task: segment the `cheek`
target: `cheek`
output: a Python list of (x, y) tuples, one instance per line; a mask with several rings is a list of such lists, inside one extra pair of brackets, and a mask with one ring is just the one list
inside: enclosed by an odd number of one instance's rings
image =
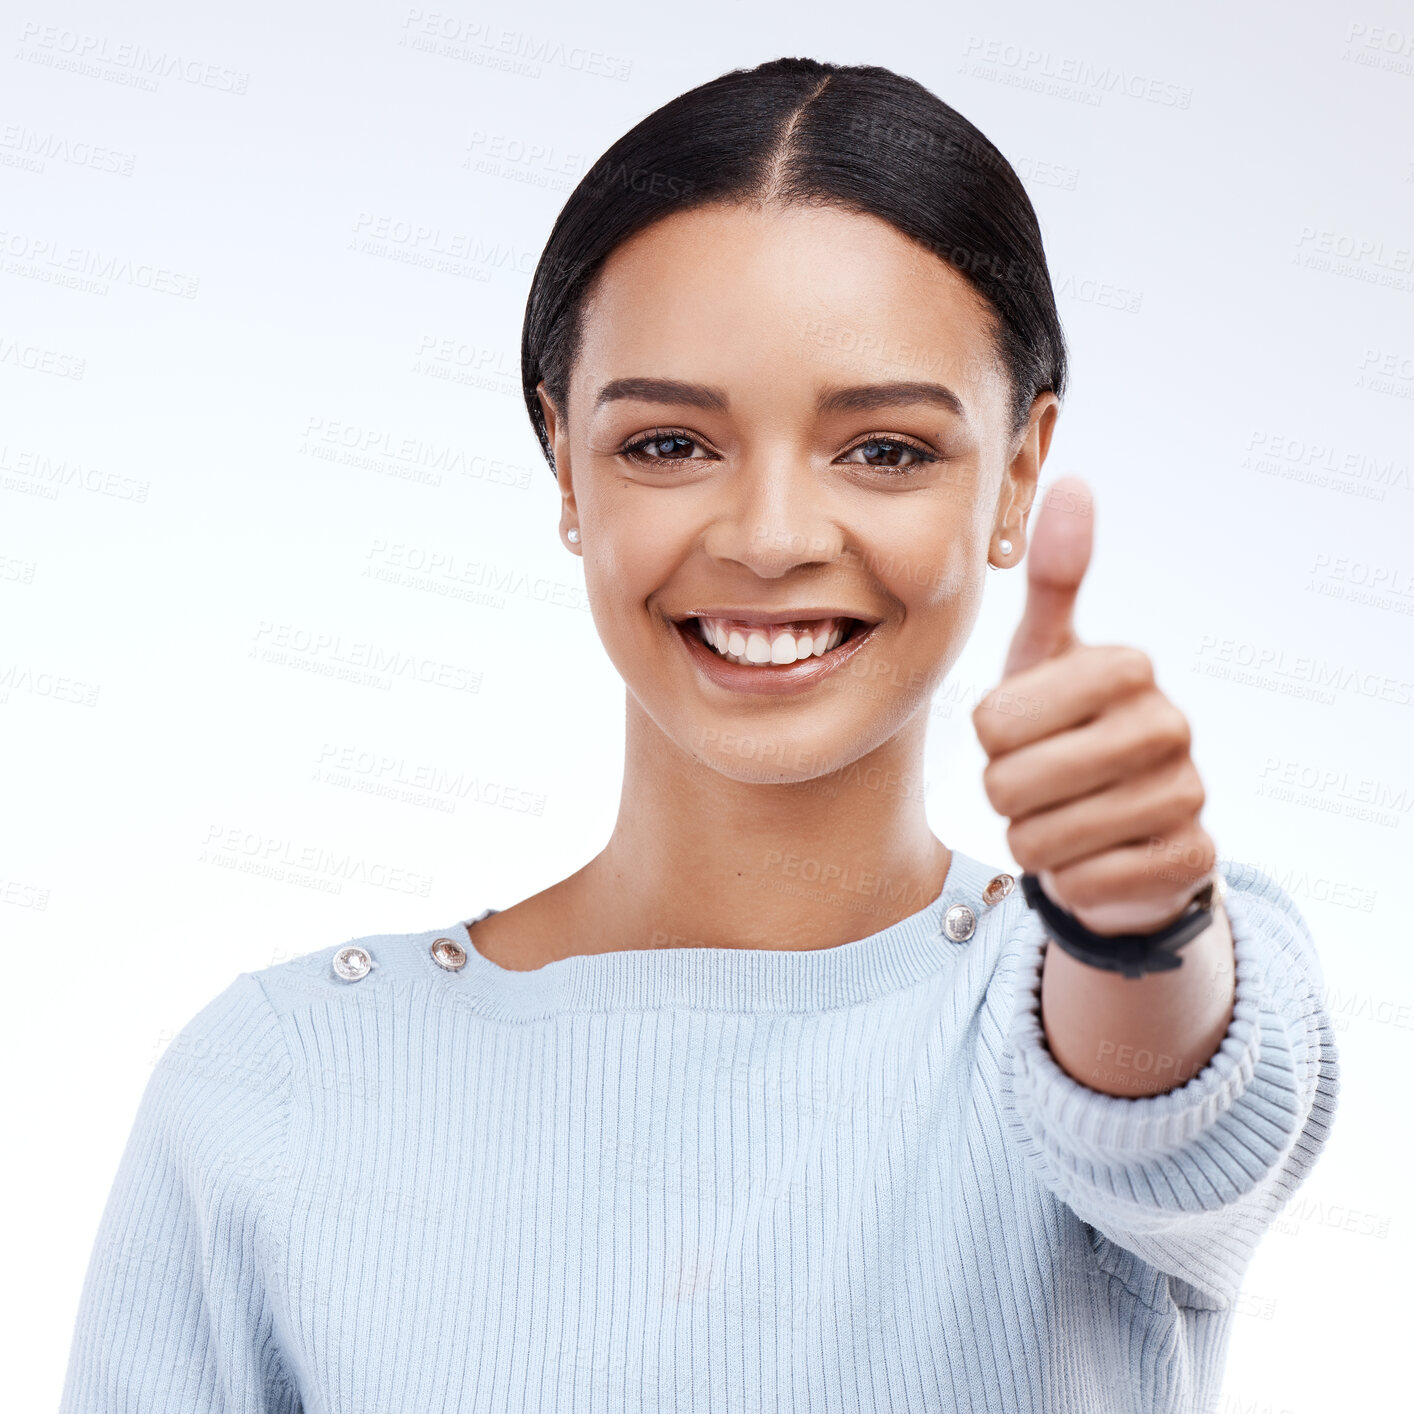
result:
[(865, 566), (903, 606), (909, 618), (949, 617), (966, 609), (979, 590), (978, 557), (984, 554), (972, 525), (955, 516), (935, 516), (924, 513), (915, 514), (874, 535), (865, 549)]
[(583, 542), (583, 570), (592, 613), (604, 641), (627, 641), (645, 631), (646, 601), (670, 578), (672, 559), (667, 544), (646, 528), (637, 527), (629, 517), (618, 517), (586, 526)]

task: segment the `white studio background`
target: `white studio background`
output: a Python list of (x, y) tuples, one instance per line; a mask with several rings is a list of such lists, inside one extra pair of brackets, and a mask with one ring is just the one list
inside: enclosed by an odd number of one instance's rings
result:
[[(12, 1149), (5, 1176), (13, 1272), (4, 1319), (17, 1409), (56, 1403), (80, 1284), (104, 1199), (153, 1061), (176, 1030), (240, 972), (367, 933), (427, 929), (520, 899), (581, 866), (607, 838), (618, 800), (623, 686), (601, 650), (518, 388), (520, 322), (531, 273), (558, 208), (586, 165), (639, 118), (696, 82), (782, 54), (885, 64), (919, 79), (981, 127), (1017, 167), (1037, 207), (1073, 357), (1074, 382), (1042, 479), (1081, 473), (1096, 493), (1096, 552), (1076, 616), (1082, 638), (1143, 646), (1191, 723), (1220, 853), (1261, 865), (1293, 894), (1316, 935), (1341, 1049), (1343, 1092), (1331, 1146), (1252, 1265), (1233, 1333), (1221, 1413), (1377, 1407), (1400, 1358), (1403, 1276), (1414, 1254), (1406, 1192), (1414, 1005), (1404, 873), (1414, 835), (1414, 450), (1414, 14), (1397, 3), (1196, 6), (929, 4), (799, 9), (780, 0), (677, 12), (650, 2), (466, 4), (435, 12), (388, 1), (225, 7), (5, 4), (0, 62), (0, 711), (5, 806), (0, 871)], [(987, 806), (969, 709), (997, 679), (1025, 589), (1024, 571), (995, 575), (968, 650), (935, 704), (928, 767), (930, 817), (943, 840), (1006, 868), (1004, 824)]]

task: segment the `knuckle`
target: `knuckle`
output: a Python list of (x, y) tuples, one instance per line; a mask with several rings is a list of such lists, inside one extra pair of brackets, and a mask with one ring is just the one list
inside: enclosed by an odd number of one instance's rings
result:
[(980, 705), (971, 712), (971, 720), (977, 736), (984, 749), (991, 750), (994, 742), (993, 721), (989, 708)]
[(1186, 714), (1168, 699), (1163, 697), (1162, 703), (1157, 712), (1157, 729), (1163, 741), (1170, 743), (1177, 749), (1187, 749), (1192, 743), (1191, 725)]
[(984, 748), (990, 749), (995, 739), (995, 730), (996, 716), (989, 694), (981, 699), (971, 711), (970, 718), (977, 735)]
[(1014, 821), (1006, 828), (1005, 835), (1010, 855), (1022, 869), (1028, 872), (1035, 872), (1039, 864), (1039, 857), (1033, 852), (1034, 832), (1025, 821)]
[(1205, 876), (1216, 866), (1217, 854), (1215, 842), (1205, 832), (1201, 832), (1195, 841), (1192, 852), (1196, 868), (1200, 876)]
[(1105, 892), (1095, 880), (1086, 878), (1082, 873), (1058, 882), (1058, 887), (1063, 887), (1067, 902), (1064, 906), (1072, 913), (1085, 909), (1089, 909), (1106, 901)]
[(1177, 795), (1187, 809), (1194, 815), (1198, 814), (1206, 803), (1206, 790), (1201, 776), (1191, 759), (1186, 759), (1178, 784)]
[(1153, 663), (1149, 655), (1137, 646), (1125, 644), (1113, 646), (1110, 651), (1111, 657), (1110, 671), (1115, 679), (1121, 686), (1134, 690), (1152, 685), (1155, 680)]
[(983, 772), (984, 789), (993, 808), (1006, 817), (1019, 814), (1019, 802), (1012, 771), (999, 762), (993, 762)]

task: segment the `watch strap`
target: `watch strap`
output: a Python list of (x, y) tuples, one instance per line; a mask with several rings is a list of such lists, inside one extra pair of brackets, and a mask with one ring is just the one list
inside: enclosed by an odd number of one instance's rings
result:
[(1221, 878), (1216, 868), (1182, 915), (1164, 927), (1148, 934), (1100, 935), (1085, 927), (1075, 916), (1057, 905), (1044, 893), (1037, 875), (1022, 872), (1020, 883), (1028, 904), (1040, 915), (1049, 937), (1068, 953), (1091, 966), (1136, 978), (1151, 972), (1174, 970), (1183, 964), (1177, 950), (1203, 930), (1211, 920), (1213, 910), (1223, 894)]

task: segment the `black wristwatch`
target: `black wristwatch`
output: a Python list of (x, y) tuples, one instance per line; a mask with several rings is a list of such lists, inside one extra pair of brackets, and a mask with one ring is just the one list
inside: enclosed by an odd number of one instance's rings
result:
[(1099, 935), (1084, 926), (1072, 914), (1056, 905), (1042, 890), (1038, 876), (1023, 872), (1019, 880), (1028, 905), (1040, 914), (1049, 937), (1066, 952), (1093, 967), (1119, 972), (1135, 979), (1151, 972), (1173, 970), (1183, 965), (1177, 950), (1197, 935), (1209, 924), (1214, 910), (1226, 893), (1221, 873), (1215, 868), (1210, 878), (1190, 902), (1186, 911), (1171, 923), (1150, 934)]

